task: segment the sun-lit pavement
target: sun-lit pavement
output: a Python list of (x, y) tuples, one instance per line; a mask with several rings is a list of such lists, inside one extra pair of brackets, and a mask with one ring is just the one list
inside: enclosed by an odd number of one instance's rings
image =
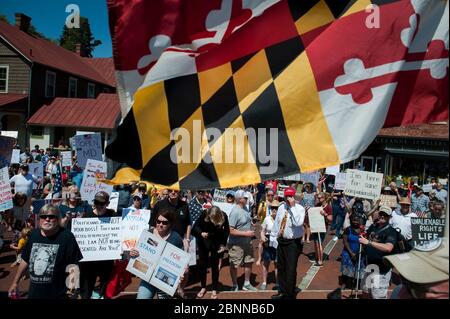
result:
[[(323, 267), (317, 268), (310, 261), (310, 257), (313, 261), (314, 246), (313, 242), (305, 244), (303, 252), (299, 259), (297, 270), (297, 284), (301, 289), (297, 296), (297, 299), (326, 299), (328, 294), (338, 287), (338, 280), (340, 264), (337, 260), (342, 250), (342, 241), (332, 242), (332, 235), (327, 235), (324, 246), (326, 252), (331, 249), (330, 254)], [(255, 292), (240, 291), (236, 292), (231, 292), (231, 280), (229, 272), (228, 260), (224, 260), (223, 266), (220, 272), (220, 282), (218, 299), (268, 299), (277, 292), (273, 290), (275, 283), (275, 275), (272, 263), (268, 278), (267, 290)], [(12, 281), (17, 270), (17, 267), (11, 268), (11, 265), (15, 259), (15, 253), (7, 247), (12, 235), (9, 231), (3, 235), (6, 243), (0, 253), (0, 299), (7, 298), (7, 290)], [(196, 298), (196, 294), (200, 289), (200, 284), (195, 265), (190, 270), (189, 280), (185, 290), (187, 298)], [(132, 299), (136, 298), (136, 294), (140, 279), (134, 277), (131, 283), (123, 293), (115, 298)], [(262, 277), (262, 267), (253, 265), (251, 281), (255, 287), (259, 287)], [(19, 287), (21, 292), (25, 294), (28, 288), (29, 280), (21, 280)], [(238, 271), (238, 283), (241, 288), (244, 280), (243, 268)], [(208, 271), (207, 284), (210, 292), (211, 276), (210, 270)], [(342, 294), (343, 299), (348, 298), (350, 294), (350, 290), (345, 290)], [(202, 299), (209, 299), (211, 295), (209, 291)], [(256, 257), (257, 244), (254, 240), (255, 255)]]

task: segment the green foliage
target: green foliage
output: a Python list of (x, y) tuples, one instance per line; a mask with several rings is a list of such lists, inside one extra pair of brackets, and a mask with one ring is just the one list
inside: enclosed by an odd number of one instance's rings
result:
[(80, 28), (68, 28), (65, 24), (63, 28), (62, 34), (59, 40), (59, 45), (71, 51), (76, 52), (76, 44), (81, 44), (81, 47), (84, 52), (86, 56), (91, 57), (95, 47), (101, 44), (101, 41), (95, 39), (91, 31), (90, 26), (88, 19), (84, 17), (80, 17)]

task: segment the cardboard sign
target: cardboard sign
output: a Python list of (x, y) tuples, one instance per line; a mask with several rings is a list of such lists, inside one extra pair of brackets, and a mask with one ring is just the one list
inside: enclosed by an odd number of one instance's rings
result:
[(121, 234), (121, 217), (100, 217), (98, 218), (76, 218), (72, 219), (72, 226), (71, 230), (75, 237), (83, 255), (81, 262), (90, 261), (111, 260), (120, 259), (122, 251), (120, 238)]
[(284, 199), (284, 190), (290, 186), (286, 185), (282, 185), (278, 184), (277, 189), (277, 193), (278, 197), (283, 197)]
[(387, 206), (393, 208), (393, 207), (397, 207), (397, 196), (393, 195), (381, 195), (380, 200), (381, 198), (380, 205), (381, 206)]
[(121, 235), (122, 251), (128, 251), (134, 248), (142, 232), (143, 231), (149, 228), (149, 222), (151, 213), (150, 210), (126, 208), (122, 210)]
[(77, 162), (80, 167), (85, 168), (87, 164), (88, 159), (100, 161), (102, 160), (102, 151), (101, 136), (98, 132), (97, 134), (75, 135), (75, 142), (77, 154)]
[(2, 167), (9, 166), (11, 162), (11, 160), (13, 149), (15, 143), (15, 139), (10, 137), (2, 136), (0, 136), (0, 168)]
[(339, 190), (343, 190), (345, 189), (346, 181), (346, 173), (337, 173), (335, 179), (334, 189)]
[(96, 193), (100, 191), (104, 191), (111, 195), (113, 189), (113, 185), (108, 185), (101, 182), (97, 181), (97, 179), (104, 179), (106, 176), (107, 166), (106, 162), (103, 162), (89, 159), (87, 162), (86, 167), (83, 173), (83, 179), (80, 191), (82, 199), (87, 201), (88, 203), (92, 203), (94, 199)]
[(9, 209), (13, 208), (13, 202), (12, 200), (13, 196), (11, 192), (11, 186), (10, 188), (9, 178), (8, 167), (4, 167), (0, 169), (0, 211), (5, 211)]
[(63, 151), (61, 152), (62, 160), (62, 165), (63, 167), (72, 166), (72, 152), (70, 151)]
[(126, 270), (142, 279), (143, 280), (149, 282), (153, 274), (166, 243), (164, 240), (159, 237), (154, 235), (147, 230), (142, 231), (138, 241), (135, 247), (139, 252), (139, 256), (136, 258), (130, 258), (129, 262), (127, 266)]
[(430, 241), (437, 240), (435, 239), (444, 237), (445, 223), (445, 218), (430, 218), (413, 217), (411, 220), (412, 240), (415, 246), (419, 245), (423, 245)]
[(326, 232), (325, 217), (322, 215), (320, 213), (322, 209), (321, 207), (312, 207), (314, 208), (309, 208), (308, 213), (308, 217), (310, 225), (311, 230), (311, 234), (312, 233)]
[(336, 176), (340, 171), (340, 165), (334, 165), (336, 166), (327, 167), (325, 173), (325, 174), (329, 175), (333, 175)]
[(226, 196), (227, 190), (215, 189), (214, 192), (214, 196), (212, 201), (212, 205), (218, 207), (225, 213), (226, 213), (229, 218), (229, 216), (234, 205), (234, 203), (227, 203), (226, 200)]
[(383, 174), (349, 169), (346, 175), (346, 185), (344, 191), (347, 196), (352, 196), (356, 197), (369, 199), (374, 200), (380, 196), (383, 178)]
[(187, 253), (146, 230), (144, 230), (141, 235), (137, 243), (136, 248), (139, 252), (138, 258), (131, 258), (127, 266), (127, 270), (173, 297), (179, 284), (180, 279), (188, 265), (190, 255)]
[(302, 173), (301, 175), (301, 179), (299, 180), (303, 181), (304, 185), (306, 183), (311, 183), (315, 186), (317, 186), (320, 178), (320, 173), (318, 172), (312, 172), (308, 173)]
[(11, 162), (9, 163), (13, 164), (17, 164), (20, 163), (20, 150), (18, 149), (13, 149), (12, 151)]

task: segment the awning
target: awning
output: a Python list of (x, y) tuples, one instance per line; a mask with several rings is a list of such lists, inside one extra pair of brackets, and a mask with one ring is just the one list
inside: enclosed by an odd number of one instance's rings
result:
[(24, 94), (19, 94), (5, 93), (7, 94), (0, 93), (0, 107), (5, 106), (12, 103), (17, 102), (28, 97), (28, 95)]
[(50, 104), (42, 106), (28, 121), (27, 124), (41, 126), (57, 126), (83, 128), (112, 129), (115, 127), (116, 120), (120, 112), (119, 100), (117, 94), (111, 94), (101, 93), (96, 99), (66, 98), (55, 98)]

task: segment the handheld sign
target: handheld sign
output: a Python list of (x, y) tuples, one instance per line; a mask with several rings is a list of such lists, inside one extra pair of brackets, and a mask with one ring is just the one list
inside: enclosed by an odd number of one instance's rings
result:
[(397, 207), (397, 196), (393, 195), (381, 195), (380, 197), (381, 201), (380, 202), (380, 206), (387, 206), (393, 208), (393, 207)]
[(445, 223), (445, 218), (430, 218), (412, 217), (411, 222), (412, 240), (415, 246), (420, 246), (425, 245), (429, 242), (444, 237)]
[(283, 197), (284, 199), (284, 190), (290, 186), (286, 185), (282, 185), (278, 184), (277, 189), (277, 193), (278, 197)]
[(344, 190), (346, 185), (346, 173), (337, 173), (336, 175), (334, 188), (337, 190)]
[(13, 149), (12, 152), (11, 160), (11, 164), (16, 164), (20, 163), (20, 150), (18, 149)]
[(383, 178), (383, 174), (363, 171), (357, 170), (347, 170), (346, 179), (346, 185), (344, 191), (346, 195), (374, 200), (380, 196)]
[(325, 173), (325, 174), (330, 175), (332, 175), (336, 176), (340, 171), (340, 165), (334, 165), (336, 166), (327, 167)]
[(10, 188), (9, 178), (8, 167), (4, 167), (0, 169), (0, 212), (3, 211), (13, 208), (13, 202), (12, 200), (13, 196), (11, 192), (11, 186)]
[(422, 186), (422, 189), (424, 193), (429, 193), (433, 188), (432, 186), (434, 185), (431, 184), (426, 184)]
[(121, 243), (120, 239), (121, 231), (121, 217), (101, 217), (97, 218), (76, 218), (72, 219), (72, 226), (71, 230), (75, 237), (83, 255), (81, 262), (90, 261), (111, 260), (120, 259), (121, 253)]
[(308, 217), (310, 225), (311, 231), (311, 233), (319, 233), (326, 232), (325, 217), (321, 214), (320, 213), (322, 209), (321, 207), (312, 207), (314, 208), (309, 208), (308, 213)]
[(9, 166), (11, 162), (12, 153), (13, 151), (13, 147), (15, 143), (15, 139), (11, 137), (1, 136), (0, 137), (0, 168), (2, 167)]
[(98, 179), (102, 179), (106, 178), (107, 166), (106, 162), (103, 162), (89, 159), (86, 164), (86, 168), (83, 173), (83, 179), (81, 187), (80, 192), (82, 199), (88, 201), (88, 203), (92, 203), (96, 193), (100, 191), (105, 191), (110, 195), (113, 189), (113, 185), (108, 185), (98, 181)]
[(77, 156), (77, 162), (80, 167), (85, 168), (87, 164), (88, 159), (100, 161), (102, 160), (102, 150), (101, 137), (99, 133), (95, 134), (77, 135), (74, 137), (76, 146)]
[(307, 183), (311, 183), (315, 186), (317, 186), (319, 182), (320, 176), (320, 172), (316, 172), (305, 173), (301, 173), (301, 182), (302, 180), (304, 184)]
[(227, 203), (226, 200), (226, 195), (227, 191), (219, 189), (215, 189), (214, 194), (213, 200), (212, 201), (212, 205), (219, 207), (221, 210), (229, 216), (234, 205), (234, 203)]
[(130, 249), (135, 247), (137, 241), (143, 230), (147, 230), (149, 226), (150, 214), (150, 210), (140, 209), (134, 209), (128, 208), (122, 210), (121, 235), (122, 251), (129, 251)]
[(61, 152), (62, 158), (62, 166), (64, 167), (71, 166), (72, 164), (72, 152), (70, 151), (63, 151)]

